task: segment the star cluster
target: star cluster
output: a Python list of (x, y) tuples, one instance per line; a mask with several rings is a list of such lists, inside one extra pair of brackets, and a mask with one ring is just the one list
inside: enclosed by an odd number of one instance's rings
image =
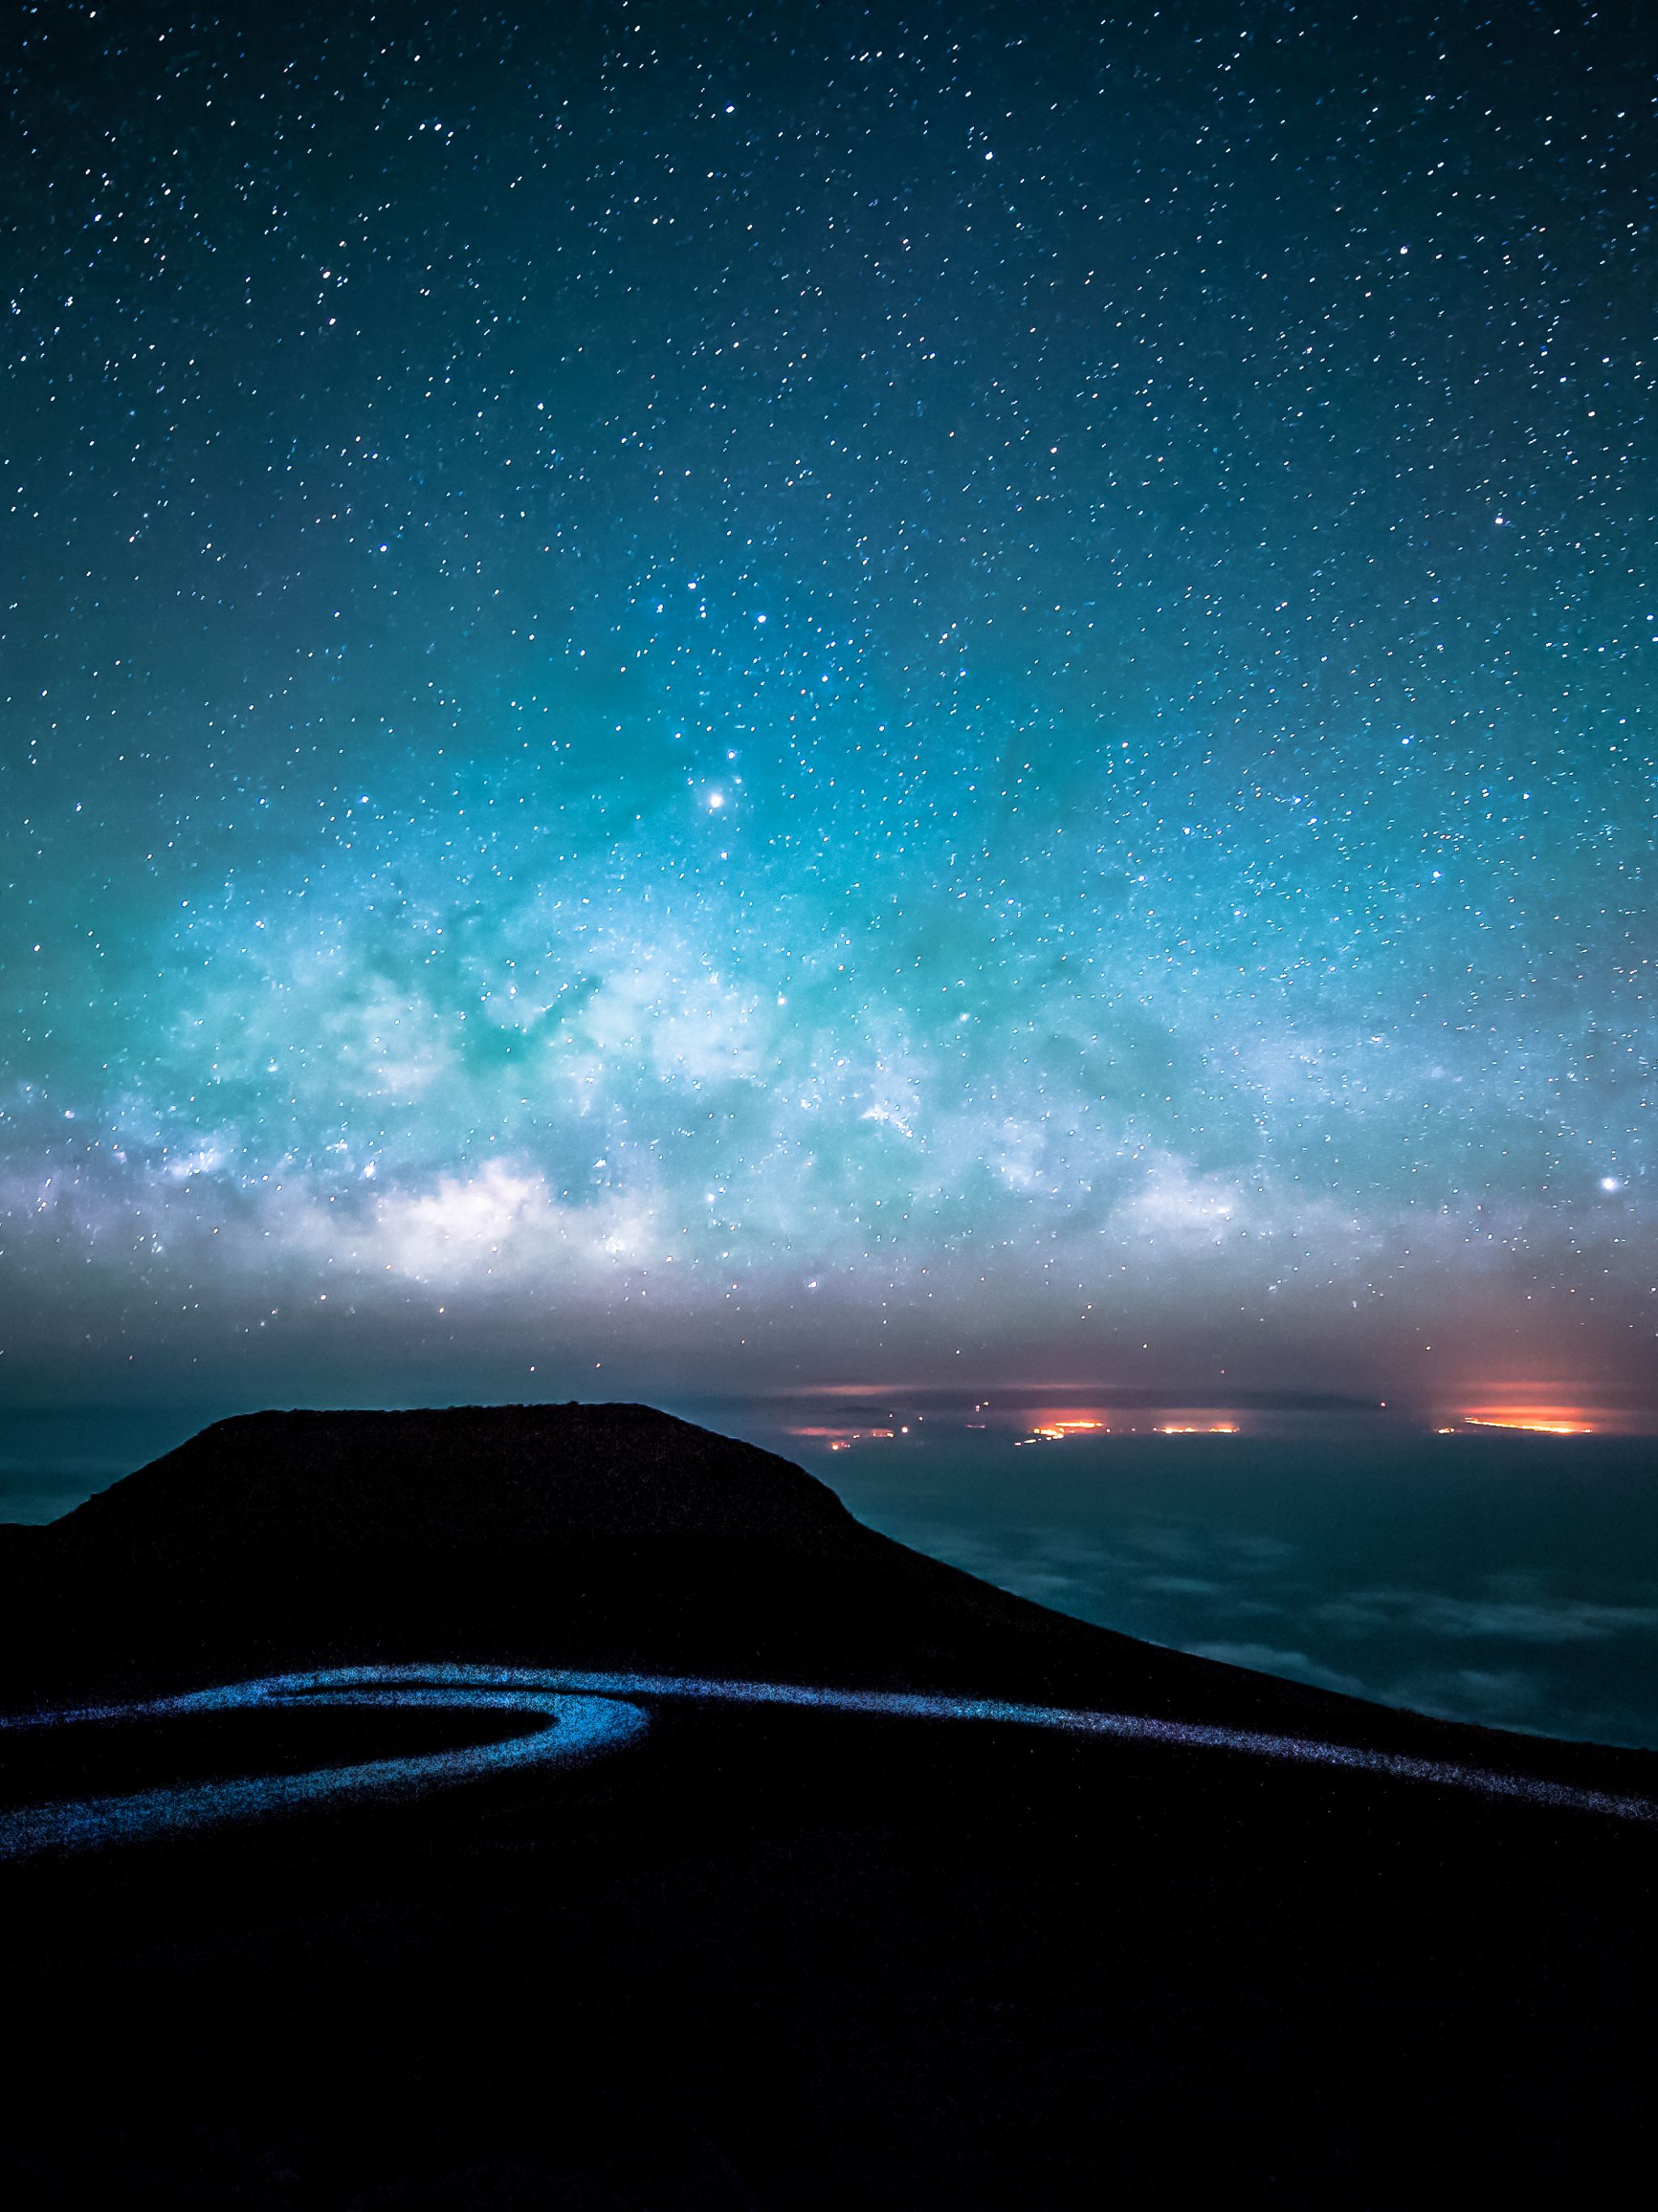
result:
[(209, 1369), (232, 1395), (360, 1377), (525, 1395), (595, 1370), (762, 1386), (859, 1372), (1324, 1381), (1403, 1396), (1532, 1378), (1611, 1401), (1641, 1396), (1658, 1318), (1649, 1267), (1655, 500), (1651, 55), (1594, 13), (1407, 9), (1385, 18), (1275, 7), (730, 9), (657, 5), (479, 11), (39, 9), (9, 49), (4, 380), (3, 1388), (127, 1389)]

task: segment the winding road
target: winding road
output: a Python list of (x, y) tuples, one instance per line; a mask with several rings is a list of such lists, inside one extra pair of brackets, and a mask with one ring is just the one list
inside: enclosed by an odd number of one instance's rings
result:
[(0, 1861), (57, 1856), (301, 1812), (329, 1803), (398, 1802), (512, 1770), (574, 1768), (639, 1742), (649, 1728), (648, 1705), (663, 1702), (782, 1706), (921, 1720), (977, 1722), (1239, 1756), (1285, 1765), (1332, 1767), (1543, 1807), (1658, 1826), (1655, 1802), (1462, 1765), (1295, 1737), (1112, 1713), (943, 1696), (667, 1676), (444, 1664), (361, 1667), (282, 1674), (127, 1705), (64, 1707), (0, 1718), (0, 1739), (87, 1723), (155, 1723), (255, 1710), (289, 1711), (341, 1708), (505, 1711), (522, 1716), (524, 1729), (485, 1744), (282, 1774), (243, 1776), (131, 1792), (21, 1805), (0, 1814)]

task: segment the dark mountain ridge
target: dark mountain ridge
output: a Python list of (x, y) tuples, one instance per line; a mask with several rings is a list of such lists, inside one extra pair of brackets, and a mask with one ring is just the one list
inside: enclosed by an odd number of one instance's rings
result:
[(377, 1660), (472, 1660), (967, 1693), (1284, 1733), (1658, 1796), (1658, 1757), (1444, 1723), (1147, 1644), (1054, 1613), (907, 1549), (857, 1522), (829, 1489), (789, 1461), (642, 1406), (569, 1404), (393, 1412), (267, 1412), (222, 1421), (44, 1528), (0, 1528), (0, 1699), (15, 1709), (63, 1696), (138, 1695), (276, 1668)]
[[(623, 1755), (556, 1774), (513, 1768), (453, 1790), (3, 1864), (15, 2057), (0, 2171), (9, 2206), (536, 2212), (1089, 2212), (1111, 2195), (1138, 2206), (1373, 2207), (1615, 2197), (1652, 2132), (1651, 1830), (1528, 1798), (1426, 1787), (1332, 1762), (1270, 1762), (1157, 1742), (823, 1709), (645, 1698), (651, 1727)], [(825, 1486), (786, 1461), (638, 1406), (563, 1405), (392, 1413), (270, 1413), (221, 1423), (49, 1527), (0, 1528), (0, 1702), (137, 1697), (312, 1664), (457, 1660), (969, 1693), (1271, 1730), (1655, 1797), (1658, 1759), (1442, 1724), (1144, 1644), (1022, 1601), (863, 1528)], [(0, 1805), (307, 1771), (482, 1741), (523, 1714), (301, 1708), (21, 1731), (9, 1741)]]
[(847, 1553), (863, 1532), (833, 1493), (792, 1462), (641, 1406), (575, 1404), (415, 1411), (262, 1413), (222, 1420), (47, 1527), (48, 1539), (76, 1559), (154, 1568), (229, 1559), (274, 1540), (341, 1553), (661, 1537), (762, 1543), (783, 1552)]

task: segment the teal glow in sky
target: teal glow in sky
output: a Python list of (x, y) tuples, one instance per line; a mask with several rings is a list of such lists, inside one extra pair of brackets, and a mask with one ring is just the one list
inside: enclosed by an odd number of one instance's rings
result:
[(1652, 61), (1593, 18), (1406, 9), (1387, 20), (1277, 8), (732, 10), (679, 6), (496, 12), (40, 10), (8, 58), (3, 670), (0, 1390), (19, 1403), (210, 1387), (229, 1400), (553, 1393), (793, 1388), (859, 1378), (1143, 1386), (1639, 1407), (1652, 1374), (1653, 489)]

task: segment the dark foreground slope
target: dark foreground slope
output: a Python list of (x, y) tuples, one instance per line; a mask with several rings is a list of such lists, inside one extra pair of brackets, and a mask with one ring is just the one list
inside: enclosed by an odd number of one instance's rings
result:
[(1647, 1754), (1559, 1744), (1432, 1721), (1140, 1643), (1011, 1595), (860, 1526), (828, 1488), (789, 1461), (642, 1406), (573, 1404), (391, 1413), (270, 1413), (223, 1420), (48, 1527), (0, 1529), (0, 1710), (47, 1698), (142, 1694), (300, 1666), (367, 1661), (477, 1660), (976, 1694), (1309, 1735), (1658, 1795), (1658, 1762)]
[[(562, 2209), (560, 2212), (983, 2212), (1203, 2203), (1332, 2207), (1589, 2199), (1643, 2158), (1653, 2118), (1654, 1833), (1637, 1825), (1227, 1754), (1055, 1738), (1015, 1727), (660, 1704), (635, 1747), (575, 1774), (503, 1776), (412, 1805), (353, 1808), (88, 1857), (0, 1869), (13, 2042), (0, 2185), (17, 2206)], [(1137, 1645), (1019, 1603), (863, 1532), (799, 1469), (639, 1408), (568, 1408), (409, 1416), (282, 1416), (224, 1425), (12, 1551), (13, 1706), (56, 1680), (137, 1688), (311, 1659), (469, 1656), (1036, 1695), (1375, 1741), (1395, 1733), (1481, 1764), (1576, 1763), (1579, 1779), (1651, 1789), (1650, 1761), (1430, 1725)], [(261, 1749), (209, 1746), (234, 1771)]]

